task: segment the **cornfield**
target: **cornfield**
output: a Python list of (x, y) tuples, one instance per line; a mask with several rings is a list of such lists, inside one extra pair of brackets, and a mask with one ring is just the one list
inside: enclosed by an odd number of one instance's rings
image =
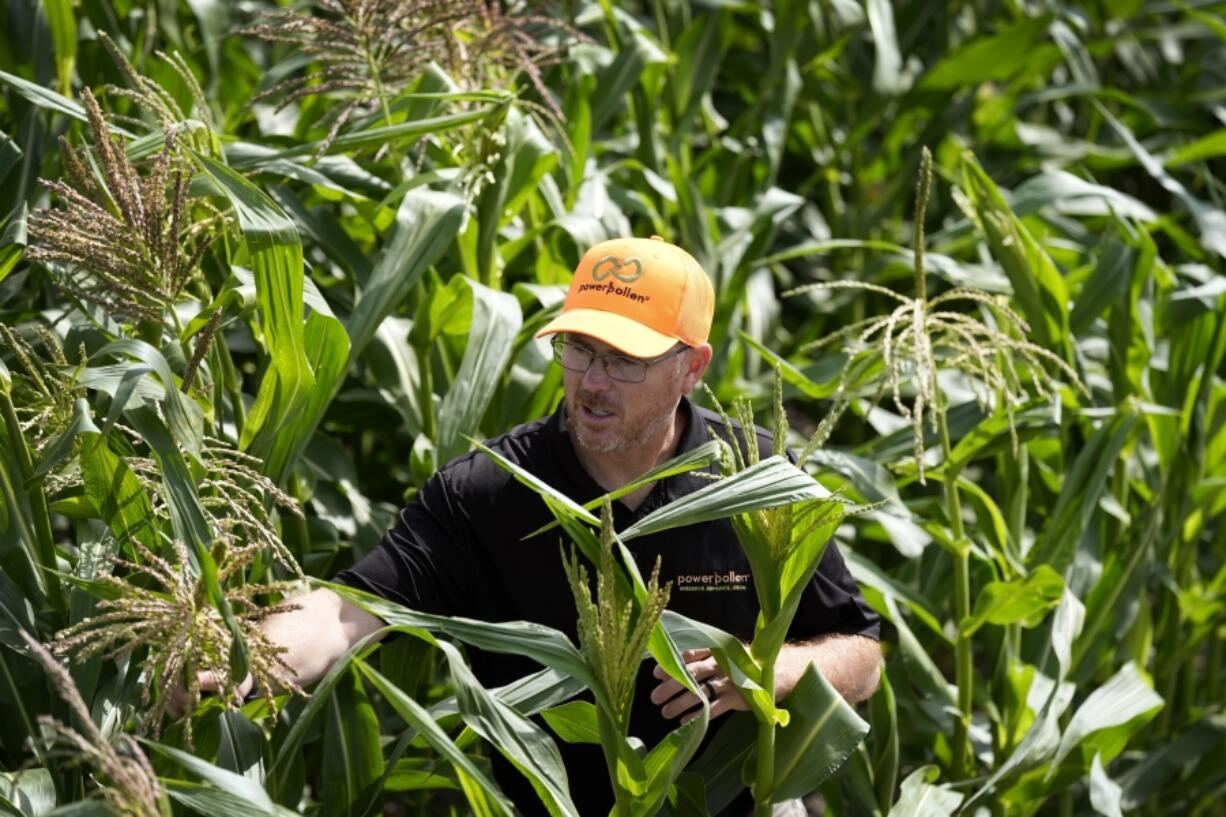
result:
[[(750, 784), (765, 804), (797, 799), (824, 815), (1226, 815), (1226, 276), (1226, 4), (1218, 0), (702, 1), (305, 0), (298, 2), (5, 0), (0, 5), (0, 718), (0, 811), (12, 815), (504, 815), (520, 810), (490, 775), (491, 756), (507, 757), (554, 816), (578, 814), (557, 754), (560, 741), (603, 744), (619, 814), (714, 815)], [(428, 615), (337, 586), (336, 591), (383, 619), (397, 638), (362, 642), (305, 691), (260, 624), (374, 549), (402, 506), (446, 462), (558, 405), (563, 377), (536, 332), (556, 314), (579, 256), (605, 238), (655, 233), (691, 251), (715, 283), (714, 358), (697, 402), (771, 427), (795, 461), (713, 445), (650, 476), (707, 468), (712, 486), (630, 529), (519, 472), (555, 514), (581, 638), (522, 622), (481, 622)], [(857, 709), (810, 671), (783, 702), (765, 694), (794, 575), (810, 575), (827, 542), (836, 543), (883, 623), (881, 688)], [(631, 553), (635, 536), (729, 515), (772, 605), (750, 645), (667, 609), (668, 594)], [(653, 749), (626, 734), (626, 670), (651, 659), (693, 690), (678, 655), (701, 647), (738, 672), (752, 711), (690, 721)], [(467, 659), (470, 649), (529, 656), (541, 670), (503, 688), (483, 687)]]

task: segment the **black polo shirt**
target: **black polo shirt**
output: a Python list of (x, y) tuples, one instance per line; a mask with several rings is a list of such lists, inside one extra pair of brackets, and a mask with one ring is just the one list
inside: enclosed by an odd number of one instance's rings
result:
[[(377, 594), (415, 610), (492, 621), (527, 620), (562, 630), (577, 643), (575, 606), (559, 556), (559, 528), (529, 539), (522, 538), (554, 520), (543, 501), (482, 453), (473, 452), (447, 463), (414, 497), (378, 547), (335, 580)], [(660, 581), (673, 584), (669, 608), (748, 640), (752, 637), (758, 607), (748, 563), (729, 522), (720, 520), (633, 539), (627, 544), (645, 574), (661, 559)], [(606, 493), (582, 467), (566, 429), (562, 405), (554, 415), (520, 426), (488, 443), (489, 447), (581, 504)], [(879, 636), (879, 618), (866, 604), (833, 542), (826, 550), (789, 630), (789, 637), (798, 640), (830, 632)], [(606, 767), (598, 746), (558, 743), (568, 770), (571, 792), (581, 815), (608, 813), (613, 801)], [(685, 473), (656, 483), (636, 510), (614, 502), (615, 529), (621, 530), (673, 500), (711, 483), (699, 476)], [(631, 718), (631, 732), (651, 747), (678, 723), (662, 718), (647, 696), (654, 685), (649, 660), (640, 669)], [(475, 673), (486, 687), (500, 686), (539, 669), (529, 658), (470, 650)], [(685, 423), (677, 454), (696, 448), (709, 440), (708, 426), (727, 439), (727, 431), (720, 416), (683, 399), (680, 414)], [(524, 814), (545, 813), (530, 786), (509, 764), (495, 762), (499, 783)], [(771, 453), (771, 436), (757, 429), (763, 458)]]

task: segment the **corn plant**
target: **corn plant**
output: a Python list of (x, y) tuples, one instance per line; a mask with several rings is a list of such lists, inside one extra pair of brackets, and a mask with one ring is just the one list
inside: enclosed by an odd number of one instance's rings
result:
[[(578, 614), (578, 638), (583, 653), (597, 680), (599, 692), (598, 719), (602, 744), (615, 794), (614, 815), (627, 815), (652, 812), (656, 806), (653, 798), (643, 801), (644, 790), (661, 789), (649, 777), (628, 740), (630, 706), (637, 670), (648, 641), (667, 605), (671, 586), (658, 584), (659, 563), (655, 566), (637, 610), (631, 588), (619, 588), (619, 575), (613, 561), (612, 509), (607, 499), (601, 514), (600, 560), (597, 566), (597, 593), (594, 601), (586, 570), (573, 550), (569, 557), (563, 552), (563, 560)], [(630, 789), (626, 780), (642, 780), (647, 786)]]
[[(915, 297), (910, 298), (871, 284), (853, 281), (811, 285), (792, 294), (822, 289), (863, 288), (877, 291), (901, 303), (887, 316), (866, 318), (840, 329), (837, 336), (849, 339), (848, 379), (856, 381), (843, 387), (891, 392), (895, 406), (910, 422), (914, 443), (916, 469), (921, 484), (925, 479), (925, 446), (929, 426), (939, 436), (946, 515), (952, 530), (948, 541), (955, 560), (954, 594), (956, 619), (961, 629), (955, 645), (959, 717), (955, 724), (952, 773), (957, 780), (968, 774), (971, 754), (968, 738), (972, 710), (973, 670), (971, 635), (961, 624), (972, 616), (969, 571), (969, 542), (963, 526), (962, 502), (958, 486), (960, 467), (948, 429), (948, 401), (937, 378), (941, 373), (957, 371), (967, 375), (981, 405), (988, 411), (999, 410), (1006, 422), (1015, 453), (1018, 449), (1015, 412), (1026, 403), (1031, 393), (1050, 399), (1055, 395), (1049, 368), (1062, 373), (1072, 384), (1084, 390), (1079, 377), (1063, 358), (1025, 338), (1030, 326), (1001, 297), (975, 288), (958, 287), (928, 298), (926, 283), (924, 221), (931, 189), (933, 157), (924, 148), (917, 191), (913, 246)], [(952, 308), (960, 303), (988, 309), (993, 319), (992, 325)], [(818, 349), (833, 341), (829, 336), (810, 343), (806, 349)], [(873, 370), (879, 361), (880, 376), (875, 380), (858, 373)], [(914, 393), (908, 405), (900, 396), (904, 384)], [(1014, 232), (1017, 243), (1033, 242), (1032, 237)]]
[[(689, 248), (714, 279), (719, 303), (708, 383), (726, 405), (743, 393), (765, 405), (772, 368), (782, 366), (791, 425), (808, 435), (833, 408), (844, 418), (808, 462), (849, 500), (869, 506), (834, 533), (870, 604), (886, 619), (884, 683), (863, 714), (873, 729), (835, 777), (792, 783), (798, 795), (820, 784), (828, 814), (999, 813), (1216, 814), (1223, 785), (1223, 421), (1226, 416), (1220, 99), (1223, 8), (1219, 3), (846, 3), (309, 4), (286, 14), (271, 4), (10, 2), (0, 3), (0, 583), (0, 761), (0, 811), (33, 815), (83, 799), (106, 777), (43, 752), (40, 714), (87, 734), (17, 630), (43, 641), (113, 608), (111, 577), (169, 607), (172, 594), (137, 544), (169, 563), (202, 621), (254, 625), (242, 588), (328, 576), (374, 546), (400, 503), (473, 437), (488, 437), (551, 411), (561, 382), (532, 333), (550, 317), (581, 249), (614, 235), (658, 233)], [(356, 656), (308, 698), (232, 707), (204, 698), (192, 720), (192, 753), (178, 722), (141, 744), (175, 810), (203, 813), (438, 813), (464, 798), (475, 813), (514, 809), (477, 782), (499, 735), (458, 690), (447, 648), (410, 636)], [(146, 725), (165, 653), (141, 647), (68, 665), (83, 701), (108, 742)], [(749, 714), (714, 723), (708, 749), (678, 751), (674, 792), (705, 787), (708, 810), (744, 783), (736, 773), (752, 754), (758, 722)], [(525, 712), (568, 705), (587, 662), (549, 640), (568, 659), (493, 697)], [(240, 539), (246, 512), (273, 533), (246, 562), (228, 545), (214, 562), (241, 566), (212, 595), (194, 540)], [(758, 669), (742, 644), (665, 611), (660, 626), (679, 648), (717, 646), (750, 684)], [(930, 145), (935, 178), (958, 188), (915, 217), (914, 177)], [(808, 679), (777, 738), (776, 765), (803, 713), (826, 710), (819, 678)], [(926, 370), (909, 333), (918, 303), (929, 333), (946, 324)], [(210, 450), (253, 470), (293, 503), (209, 457)], [(458, 624), (412, 619), (443, 644)], [(916, 283), (916, 226), (924, 227), (922, 283)], [(242, 667), (218, 639), (210, 662)], [(969, 595), (956, 592), (964, 548)]]

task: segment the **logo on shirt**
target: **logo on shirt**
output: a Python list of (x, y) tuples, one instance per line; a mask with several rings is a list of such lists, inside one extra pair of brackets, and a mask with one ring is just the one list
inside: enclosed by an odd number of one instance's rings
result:
[(674, 581), (675, 588), (679, 591), (704, 591), (708, 592), (745, 590), (749, 587), (750, 574), (731, 570), (726, 572), (679, 574)]

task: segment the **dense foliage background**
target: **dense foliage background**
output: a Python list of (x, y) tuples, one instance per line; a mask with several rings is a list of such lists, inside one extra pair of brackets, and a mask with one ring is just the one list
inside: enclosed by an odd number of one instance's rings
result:
[[(125, 733), (158, 734), (166, 692), (186, 667), (248, 668), (270, 680), (281, 673), (253, 624), (303, 575), (326, 578), (374, 546), (403, 499), (469, 443), (551, 410), (561, 379), (532, 333), (553, 313), (581, 251), (607, 236), (660, 234), (691, 250), (714, 280), (719, 301), (709, 386), (723, 402), (743, 392), (769, 402), (773, 365), (782, 365), (792, 428), (808, 437), (832, 406), (847, 407), (815, 461), (822, 481), (873, 507), (842, 525), (836, 538), (886, 624), (887, 679), (864, 713), (872, 728), (864, 744), (823, 788), (829, 814), (1221, 813), (1226, 787), (1223, 640), (1226, 617), (1226, 383), (1226, 211), (1226, 2), (888, 2), (884, 0), (510, 4), (322, 0), (279, 13), (263, 2), (6, 0), (0, 7), (0, 310), (3, 314), (0, 545), (0, 809), (16, 815), (102, 808), (96, 781), (106, 783), (107, 808), (145, 815), (149, 766)], [(212, 699), (144, 745), (176, 808), (208, 813), (498, 813), (472, 779), (486, 750), (457, 720), (439, 647), (404, 638), (371, 659), (479, 760), (470, 768), (439, 758), (404, 721), (406, 708), (353, 672), (314, 697), (226, 711)], [(978, 334), (919, 323), (891, 349), (881, 335), (905, 330), (916, 302), (978, 320)], [(67, 653), (82, 705), (72, 711), (67, 683), (22, 631)], [(923, 147), (935, 157), (926, 217), (914, 224)], [(735, 780), (708, 757), (705, 778)], [(890, 326), (869, 321), (904, 304)], [(935, 419), (916, 423), (918, 396)]]

